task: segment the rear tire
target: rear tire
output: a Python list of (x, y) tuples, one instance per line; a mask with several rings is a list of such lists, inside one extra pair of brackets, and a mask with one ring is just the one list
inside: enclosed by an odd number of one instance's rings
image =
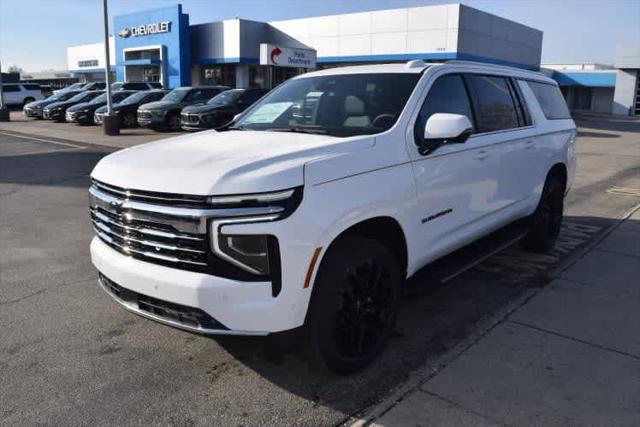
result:
[(542, 253), (551, 250), (555, 244), (561, 228), (563, 215), (564, 195), (564, 186), (561, 180), (555, 176), (550, 176), (545, 183), (539, 204), (531, 218), (531, 225), (527, 234), (521, 242), (524, 249), (531, 252)]
[(313, 361), (322, 368), (326, 368), (337, 373), (349, 373), (362, 369), (372, 362), (383, 349), (394, 327), (397, 315), (401, 287), (403, 280), (397, 260), (386, 247), (376, 240), (355, 236), (342, 238), (335, 242), (324, 257), (314, 284), (314, 292), (307, 322)]

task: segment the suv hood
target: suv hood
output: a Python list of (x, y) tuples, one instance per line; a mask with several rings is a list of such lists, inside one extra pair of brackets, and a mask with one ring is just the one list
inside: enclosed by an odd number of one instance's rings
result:
[(83, 102), (73, 105), (66, 110), (69, 112), (74, 112), (90, 108), (89, 105), (91, 103), (87, 102)]
[(128, 189), (198, 195), (238, 194), (279, 190), (303, 185), (303, 166), (309, 161), (329, 156), (335, 156), (371, 147), (375, 140), (374, 136), (341, 138), (322, 135), (261, 131), (205, 131), (193, 135), (177, 137), (124, 149), (102, 159), (93, 170), (92, 177), (103, 182)]
[(222, 105), (217, 105), (199, 104), (185, 107), (182, 111), (184, 113), (198, 114), (211, 112), (228, 109), (230, 106)]
[(50, 109), (48, 110), (54, 109), (60, 107), (67, 107), (75, 104), (76, 103), (65, 101), (56, 101), (46, 106), (45, 109)]
[(43, 108), (48, 105), (59, 101), (51, 100), (44, 99), (42, 100), (36, 101), (26, 104), (25, 107), (32, 108), (36, 109)]
[(178, 108), (183, 104), (169, 101), (155, 101), (148, 103), (142, 104), (139, 108), (142, 110), (166, 110), (176, 108)]

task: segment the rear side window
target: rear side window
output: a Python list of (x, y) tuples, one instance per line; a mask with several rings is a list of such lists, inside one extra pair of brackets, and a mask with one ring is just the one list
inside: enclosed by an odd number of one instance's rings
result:
[(476, 110), (475, 110), (477, 122), (477, 133), (489, 132), (507, 129), (517, 128), (519, 124), (518, 116), (510, 88), (506, 78), (494, 76), (488, 76), (469, 74), (466, 77)]
[(3, 85), (2, 89), (3, 89), (4, 92), (19, 92), (20, 90), (19, 86), (17, 85)]
[(260, 91), (248, 90), (238, 99), (237, 103), (242, 104), (251, 105), (261, 97), (263, 96), (264, 92)]
[(546, 118), (551, 120), (556, 119), (568, 119), (571, 117), (564, 98), (559, 88), (555, 85), (537, 82), (527, 81), (527, 83), (533, 92)]
[(416, 142), (422, 141), (425, 127), (428, 120), (434, 113), (447, 113), (464, 115), (468, 117), (471, 123), (474, 123), (471, 105), (463, 79), (460, 75), (446, 75), (437, 79), (431, 87), (419, 112), (414, 129), (414, 137)]

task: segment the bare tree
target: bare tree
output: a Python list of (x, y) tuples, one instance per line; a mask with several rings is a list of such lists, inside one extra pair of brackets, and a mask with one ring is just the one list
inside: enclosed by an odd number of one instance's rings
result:
[(24, 73), (24, 69), (23, 69), (19, 66), (15, 64), (11, 65), (10, 65), (7, 70), (8, 73)]

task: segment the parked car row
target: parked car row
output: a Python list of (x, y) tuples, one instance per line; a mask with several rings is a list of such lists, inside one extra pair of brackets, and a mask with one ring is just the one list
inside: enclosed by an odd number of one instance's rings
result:
[[(170, 91), (162, 89), (150, 89), (145, 82), (128, 82), (112, 86), (112, 113), (120, 118), (121, 127), (145, 127), (160, 131), (182, 129), (191, 131), (222, 127), (269, 91), (256, 88), (246, 89), (232, 89), (226, 86), (207, 86), (179, 87)], [(94, 124), (101, 125), (107, 112), (107, 95), (99, 83), (94, 82), (89, 85), (77, 86), (73, 85), (46, 98), (28, 103), (23, 108), (25, 116), (81, 124)]]

